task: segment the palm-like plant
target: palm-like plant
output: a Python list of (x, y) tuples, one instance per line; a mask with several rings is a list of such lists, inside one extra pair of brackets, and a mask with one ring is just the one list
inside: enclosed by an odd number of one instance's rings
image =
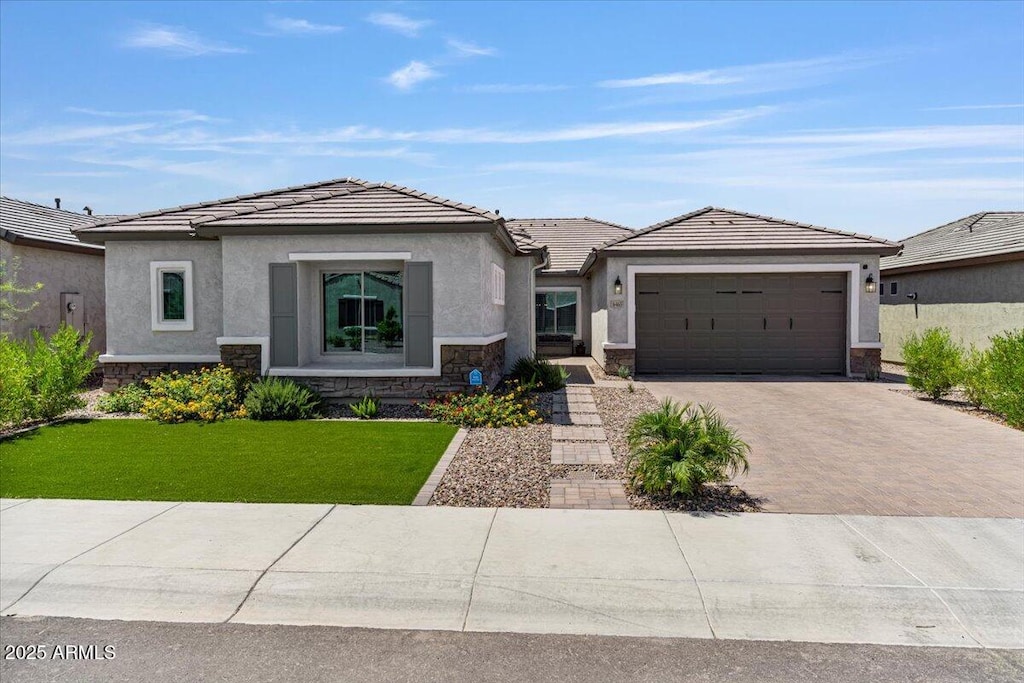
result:
[(657, 410), (642, 414), (635, 419), (627, 433), (627, 440), (630, 450), (628, 465), (633, 485), (640, 487), (649, 493), (694, 496), (698, 494), (705, 483), (726, 481), (739, 472), (745, 473), (750, 469), (747, 457), (750, 448), (710, 405), (695, 406), (689, 403), (683, 406), (670, 399), (665, 399)]

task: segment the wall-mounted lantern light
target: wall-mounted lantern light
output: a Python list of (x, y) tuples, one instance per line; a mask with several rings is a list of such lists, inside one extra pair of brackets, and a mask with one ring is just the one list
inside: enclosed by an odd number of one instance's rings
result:
[(876, 284), (872, 274), (868, 274), (868, 275), (865, 281), (865, 293), (874, 293), (876, 290)]
[(623, 286), (620, 278), (617, 276), (614, 282), (614, 291), (613, 289), (615, 295), (621, 295), (623, 291)]

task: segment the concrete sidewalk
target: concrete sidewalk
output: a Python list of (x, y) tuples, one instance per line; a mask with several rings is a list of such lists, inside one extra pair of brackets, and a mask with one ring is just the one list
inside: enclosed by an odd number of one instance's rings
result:
[(977, 647), (1024, 648), (1024, 520), (751, 514), (707, 516), (641, 511), (608, 511), (33, 500), (0, 502), (0, 610), (4, 614), (62, 616), (104, 619), (352, 626), (417, 629), (650, 636)]

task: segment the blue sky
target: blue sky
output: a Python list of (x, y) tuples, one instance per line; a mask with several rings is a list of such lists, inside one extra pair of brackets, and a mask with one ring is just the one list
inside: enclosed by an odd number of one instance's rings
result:
[(102, 213), (133, 212), (343, 176), (395, 182), (518, 217), (589, 215), (639, 227), (709, 204), (900, 238), (982, 209), (1024, 209), (1024, 3), (533, 3), (161, 3), (17, 2), (0, 3), (0, 188), (5, 195), (49, 204), (58, 195), (75, 211), (87, 204)]

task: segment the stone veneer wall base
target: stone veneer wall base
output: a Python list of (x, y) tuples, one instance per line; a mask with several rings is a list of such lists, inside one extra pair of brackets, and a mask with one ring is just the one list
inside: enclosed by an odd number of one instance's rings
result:
[(867, 376), (872, 377), (877, 377), (881, 370), (881, 349), (877, 348), (850, 348), (850, 371), (851, 375), (861, 377)]

